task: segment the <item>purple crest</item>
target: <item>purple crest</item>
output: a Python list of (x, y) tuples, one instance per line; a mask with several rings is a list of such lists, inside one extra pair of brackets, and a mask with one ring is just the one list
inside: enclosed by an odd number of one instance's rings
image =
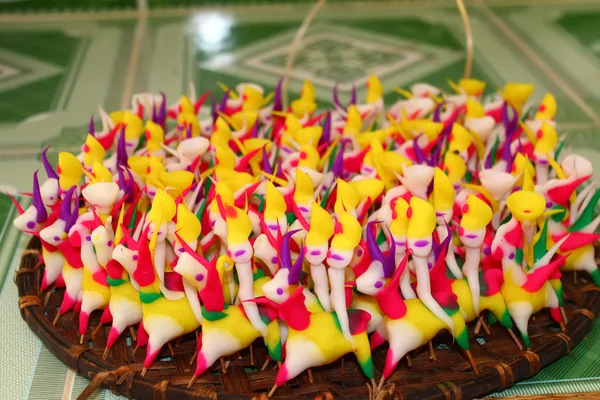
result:
[(49, 148), (50, 147), (46, 147), (41, 153), (41, 157), (42, 161), (46, 174), (49, 179), (59, 179), (58, 175), (50, 163), (47, 158), (47, 152)]
[(33, 186), (33, 190), (32, 205), (36, 208), (37, 214), (36, 218), (36, 222), (40, 223), (45, 221), (47, 218), (47, 211), (42, 200), (38, 176), (38, 169), (34, 173)]

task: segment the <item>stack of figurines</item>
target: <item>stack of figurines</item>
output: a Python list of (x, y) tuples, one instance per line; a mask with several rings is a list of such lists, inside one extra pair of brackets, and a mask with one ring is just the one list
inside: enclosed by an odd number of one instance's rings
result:
[[(194, 376), (190, 385), (218, 360), (242, 350), (262, 338), (272, 360), (280, 364), (272, 392), (310, 367), (325, 365), (354, 352), (362, 370), (377, 391), (407, 353), (430, 342), (441, 331), (447, 330), (474, 370), (466, 324), (502, 324), (521, 348), (529, 348), (528, 323), (533, 313), (546, 312), (564, 329), (561, 271), (586, 271), (600, 287), (600, 276), (594, 260), (595, 231), (600, 221), (593, 211), (600, 197), (589, 160), (565, 150), (554, 120), (558, 104), (550, 93), (536, 106), (530, 104), (533, 85), (510, 83), (483, 103), (484, 81), (464, 80), (452, 85), (452, 95), (423, 82), (400, 92), (404, 98), (386, 108), (380, 81), (372, 75), (367, 84), (365, 103), (358, 103), (355, 90), (348, 105), (341, 105), (335, 89), (332, 109), (318, 112), (313, 84), (305, 81), (300, 97), (284, 110), (280, 88), (268, 95), (255, 84), (241, 84), (218, 100), (211, 94), (183, 96), (177, 104), (168, 105), (164, 95), (134, 95), (131, 109), (108, 114), (100, 108), (101, 130), (92, 120), (80, 154), (59, 153), (56, 167), (41, 153), (47, 179), (41, 185), (37, 170), (33, 177), (32, 205), (13, 222), (21, 231), (40, 237), (44, 267), (41, 291), (64, 287), (64, 296), (55, 321), (70, 310), (77, 314), (83, 340), (91, 313), (101, 311), (103, 324), (111, 324), (104, 357), (127, 327), (137, 327), (137, 347), (146, 346), (143, 375), (167, 343), (196, 330), (198, 339)], [(375, 383), (371, 350), (387, 341), (390, 345), (380, 383)], [(199, 110), (211, 96), (211, 117), (199, 118)]]

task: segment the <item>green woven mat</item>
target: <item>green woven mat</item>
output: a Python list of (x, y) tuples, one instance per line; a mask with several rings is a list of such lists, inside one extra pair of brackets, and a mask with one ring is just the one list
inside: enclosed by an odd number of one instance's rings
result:
[[(189, 91), (189, 82), (193, 82), (198, 91), (215, 90), (217, 80), (232, 86), (241, 81), (253, 81), (271, 89), (283, 70), (286, 49), (306, 10), (306, 0), (297, 0), (298, 7), (229, 7), (224, 12), (208, 11), (187, 16), (177, 12), (138, 21), (118, 12), (105, 16), (58, 16), (10, 17), (0, 15), (0, 191), (30, 191), (32, 171), (41, 167), (38, 154), (43, 147), (51, 145), (50, 158), (55, 159), (57, 151), (78, 151), (86, 133), (87, 121), (101, 103), (108, 111), (130, 106), (128, 98), (137, 91), (164, 91), (171, 100)], [(568, 1), (554, 5), (470, 7), (475, 43), (474, 76), (488, 80), (491, 91), (509, 81), (534, 82), (536, 89), (533, 97), (538, 100), (549, 90), (558, 98), (561, 131), (572, 150), (590, 158), (600, 172), (600, 29), (600, 5), (590, 4), (569, 5)], [(370, 71), (378, 72), (386, 89), (386, 101), (395, 101), (394, 86), (406, 87), (415, 81), (427, 81), (446, 88), (446, 78), (459, 79), (464, 63), (464, 36), (459, 14), (445, 0), (422, 0), (415, 7), (407, 2), (354, 2), (350, 8), (335, 6), (321, 13), (305, 37), (306, 46), (299, 54), (295, 72), (315, 76), (315, 87), (320, 104), (328, 103), (335, 80), (347, 89), (355, 82), (361, 83)], [(7, 197), (0, 194), (0, 383), (0, 399), (51, 399), (75, 398), (87, 383), (56, 360), (23, 323), (19, 314), (13, 272), (18, 266), (18, 256), (26, 241), (9, 223), (16, 213)], [(517, 384), (502, 395), (600, 391), (600, 328), (596, 328), (571, 354), (528, 381)], [(59, 0), (0, 1), (0, 11), (47, 11), (51, 8), (94, 10), (135, 9), (137, 1), (91, 0), (87, 2)], [(193, 4), (187, 1), (149, 0), (149, 8)], [(301, 87), (302, 76), (293, 75), (289, 87), (294, 96)], [(258, 3), (247, 1), (205, 1), (203, 5)], [(99, 391), (95, 398), (113, 398), (109, 393)], [(339, 90), (342, 98), (349, 96), (349, 89)], [(19, 198), (26, 207), (29, 198)]]

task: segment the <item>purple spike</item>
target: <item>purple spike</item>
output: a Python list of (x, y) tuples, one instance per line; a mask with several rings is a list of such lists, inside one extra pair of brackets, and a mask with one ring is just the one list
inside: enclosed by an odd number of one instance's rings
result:
[(123, 172), (125, 168), (124, 166), (120, 166), (116, 169), (118, 169), (119, 187), (124, 192), (124, 196), (128, 196), (130, 198), (132, 197), (133, 193), (130, 183), (128, 183)]
[(156, 107), (155, 101), (153, 99), (152, 106), (152, 120), (154, 123), (158, 123), (158, 119)]
[(279, 112), (283, 111), (282, 94), (282, 86), (284, 78), (282, 76), (278, 82), (275, 92), (273, 100), (273, 110), (275, 111), (279, 111)]
[(507, 134), (506, 140), (503, 149), (503, 153), (502, 158), (506, 161), (507, 165), (506, 168), (506, 172), (510, 172), (511, 170), (513, 157), (511, 149), (511, 145), (512, 139), (514, 135), (511, 133), (512, 134)]
[(436, 260), (440, 258), (441, 257), (445, 258), (447, 253), (449, 244), (452, 237), (452, 233), (448, 224), (446, 223), (445, 223), (447, 231), (447, 235), (445, 239), (440, 243), (436, 244), (434, 240), (433, 245), (434, 256)]
[(395, 271), (395, 259), (396, 245), (395, 241), (392, 236), (391, 232), (388, 227), (388, 230), (391, 244), (390, 248), (384, 259), (383, 263), (382, 263), (384, 275), (387, 279), (388, 278), (392, 277)]
[(211, 106), (213, 123), (215, 122), (218, 117), (216, 104), (215, 97), (212, 93), (211, 95)]
[(419, 134), (414, 140), (413, 138), (413, 147), (417, 163), (422, 164), (424, 163), (429, 164), (427, 158), (418, 144), (418, 141), (421, 136), (423, 136), (423, 134)]
[(439, 103), (434, 110), (432, 119), (434, 123), (435, 122), (440, 122), (441, 118), (441, 109), (444, 105), (445, 103), (441, 102), (443, 103)]
[(251, 137), (256, 138), (258, 138), (259, 130), (259, 119), (257, 118), (255, 122), (251, 136)]
[(161, 94), (162, 100), (160, 109), (158, 115), (158, 122), (156, 122), (164, 128), (166, 120), (167, 112), (167, 103), (166, 96), (164, 92), (161, 92)]
[(59, 179), (59, 177), (49, 162), (47, 158), (47, 152), (49, 148), (49, 146), (48, 145), (41, 153), (41, 157), (47, 177), (50, 179)]
[(431, 166), (439, 166), (441, 159), (441, 152), (444, 147), (445, 147), (446, 135), (443, 135), (441, 133), (438, 139), (438, 142), (434, 151), (431, 158)]
[[(292, 266), (291, 255), (290, 250), (289, 241), (293, 235), (300, 230), (293, 230), (286, 233), (283, 237), (280, 250), (280, 258), (279, 256), (281, 268), (289, 269), (291, 273)], [(289, 280), (289, 275), (288, 278)]]
[(323, 124), (323, 128), (322, 133), (319, 143), (320, 144), (327, 143), (330, 141), (331, 131), (331, 115), (329, 111), (328, 110)]
[(32, 204), (37, 210), (36, 222), (41, 223), (47, 219), (47, 211), (42, 200), (38, 176), (38, 170), (34, 171), (33, 191)]
[(230, 89), (226, 90), (219, 106), (218, 112), (219, 111), (224, 113), (226, 108), (226, 104), (229, 96), (229, 90)]
[(76, 187), (77, 186), (73, 186), (65, 193), (59, 214), (59, 218), (64, 221), (68, 222), (71, 216), (71, 203), (74, 191), (75, 191)]
[(351, 98), (349, 104), (350, 105), (356, 105), (357, 99), (357, 90), (355, 85), (353, 82), (352, 89)]
[(91, 136), (95, 136), (95, 135), (94, 116), (92, 115), (90, 119), (89, 125), (88, 132)]
[(368, 223), (366, 231), (367, 239), (367, 245), (371, 259), (379, 262), (383, 265), (385, 261), (384, 256), (381, 250), (378, 245), (374, 235), (373, 230), (374, 225), (380, 224), (380, 221), (372, 221)]
[(65, 226), (65, 232), (67, 232), (68, 233), (71, 228), (75, 225), (79, 216), (79, 200), (76, 196), (75, 201), (75, 206), (68, 221)]
[(331, 168), (331, 172), (337, 177), (342, 177), (343, 171), (343, 159), (345, 148), (345, 142), (342, 142), (341, 147), (339, 151), (336, 156), (336, 158), (333, 163)]
[(284, 175), (283, 174), (283, 170), (281, 162), (282, 161), (278, 159), (277, 162), (277, 170), (276, 177), (283, 179), (285, 179)]
[(490, 151), (486, 157), (485, 162), (485, 166), (484, 164), (485, 169), (489, 169), (492, 168), (492, 161), (493, 163), (492, 156), (492, 152)]
[(262, 149), (262, 153), (263, 169), (265, 173), (272, 174), (273, 172), (273, 170), (269, 161), (269, 159), (266, 150), (266, 144)]
[[(298, 284), (300, 280), (305, 252), (304, 246), (300, 246), (300, 251), (295, 262), (294, 263), (288, 275), (288, 282), (290, 285), (294, 285)], [(293, 231), (296, 232), (298, 231)]]
[(333, 88), (333, 103), (336, 107), (341, 109), (343, 108), (339, 100), (338, 93), (337, 83), (336, 83)]
[(117, 165), (122, 165), (126, 166), (128, 162), (128, 157), (126, 149), (125, 130), (125, 126), (121, 127), (121, 132), (118, 139), (117, 150)]
[(191, 139), (192, 137), (192, 126), (193, 125), (189, 124), (187, 129), (186, 136), (187, 139)]
[(511, 107), (512, 113), (512, 117), (510, 123), (510, 128), (511, 132), (515, 132), (517, 129), (519, 121), (519, 117), (518, 114), (515, 109)]

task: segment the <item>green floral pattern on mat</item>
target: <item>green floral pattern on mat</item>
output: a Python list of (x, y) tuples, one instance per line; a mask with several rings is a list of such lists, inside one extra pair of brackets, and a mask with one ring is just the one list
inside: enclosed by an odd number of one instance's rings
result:
[(4, 29), (0, 31), (0, 98), (0, 123), (19, 122), (35, 114), (50, 111), (55, 103), (55, 99), (61, 85), (81, 40), (58, 30), (14, 31)]
[(136, 6), (136, 0), (10, 0), (0, 2), (0, 12), (28, 13), (78, 11), (93, 11), (116, 10), (121, 10), (134, 9)]

